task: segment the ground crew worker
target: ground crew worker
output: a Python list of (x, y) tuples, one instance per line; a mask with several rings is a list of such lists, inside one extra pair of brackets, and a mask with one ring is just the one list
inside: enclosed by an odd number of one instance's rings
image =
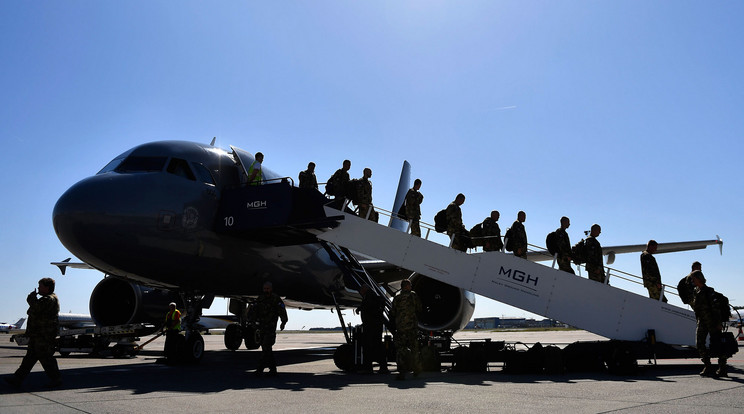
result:
[(307, 170), (299, 172), (299, 183), (298, 187), (303, 188), (318, 189), (318, 185), (316, 176), (314, 172), (316, 166), (314, 162), (309, 162)]
[(460, 206), (465, 202), (465, 194), (459, 193), (454, 201), (448, 205), (446, 209), (447, 227), (447, 233), (452, 239), (451, 248), (465, 252), (467, 250), (469, 243), (467, 240), (468, 232), (465, 227), (462, 220), (462, 214)]
[[(640, 259), (642, 271), (643, 282), (649, 293), (650, 298), (658, 300), (661, 296), (662, 286), (660, 272), (655, 257), (652, 255), (657, 251), (658, 243), (654, 240), (649, 240), (646, 247), (646, 250), (642, 252)], [(662, 297), (663, 302), (667, 302), (666, 297)]]
[(501, 238), (500, 228), (497, 222), (500, 217), (500, 213), (494, 209), (489, 216), (482, 222), (482, 226), (484, 239), (483, 251), (499, 251), (504, 247)]
[(166, 336), (164, 350), (166, 361), (174, 361), (177, 359), (179, 351), (181, 324), (181, 312), (176, 307), (176, 303), (172, 302), (169, 305), (169, 309), (166, 314), (164, 327)]
[(277, 320), (281, 318), (280, 330), (284, 330), (288, 318), (285, 305), (281, 298), (273, 292), (273, 287), (272, 283), (267, 281), (263, 285), (263, 294), (258, 297), (253, 307), (254, 312), (259, 325), (260, 337), (260, 341), (262, 352), (258, 367), (254, 374), (261, 376), (265, 368), (269, 369), (268, 375), (272, 376), (277, 374), (276, 362), (274, 357), (272, 348), (276, 341), (276, 330)]
[(403, 380), (407, 372), (413, 371), (415, 377), (422, 371), (419, 352), (418, 333), (418, 318), (422, 311), (422, 305), (420, 300), (414, 291), (412, 291), (412, 285), (410, 280), (404, 279), (401, 283), (401, 289), (393, 300), (392, 305), (391, 318), (395, 323), (395, 340), (397, 359), (397, 364), (398, 374), (396, 379)]
[(711, 364), (709, 351), (706, 347), (706, 339), (709, 334), (720, 333), (722, 329), (721, 314), (713, 302), (714, 289), (706, 285), (706, 280), (703, 274), (699, 269), (691, 273), (692, 282), (696, 285), (692, 306), (695, 313), (697, 322), (696, 333), (696, 345), (703, 363), (704, 363), (704, 368), (699, 375), (709, 377), (718, 376), (727, 377), (727, 358), (723, 357), (719, 357), (718, 362), (718, 368), (717, 372)]
[(51, 278), (42, 278), (38, 283), (38, 289), (31, 292), (27, 297), (28, 308), (27, 312), (28, 318), (26, 334), (29, 338), (26, 354), (23, 359), (20, 366), (13, 375), (5, 378), (6, 382), (16, 387), (20, 386), (38, 360), (51, 381), (46, 386), (52, 389), (61, 385), (61, 376), (56, 359), (54, 358), (55, 342), (59, 329), (59, 322), (58, 317), (60, 308), (58, 298), (54, 293), (55, 281)]
[(555, 231), (557, 251), (557, 262), (560, 270), (573, 274), (575, 273), (571, 265), (571, 245), (569, 236), (566, 231), (570, 226), (570, 219), (564, 215), (560, 221), (561, 227)]
[(523, 211), (519, 211), (517, 218), (511, 226), (511, 236), (513, 240), (514, 246), (513, 252), (515, 256), (527, 259), (527, 247), (528, 245), (526, 231), (523, 224), (526, 219), (526, 213)]
[(424, 196), (419, 192), (422, 182), (420, 179), (416, 179), (412, 188), (409, 189), (405, 197), (405, 213), (410, 225), (411, 234), (419, 237), (421, 236), (420, 223), (419, 225), (421, 215), (420, 206), (423, 200)]
[(588, 274), (589, 279), (604, 283), (606, 275), (604, 270), (601, 246), (597, 239), (597, 238), (601, 232), (601, 226), (597, 224), (593, 224), (591, 228), (589, 237), (585, 241), (585, 252), (586, 262), (585, 266)]
[(262, 184), (263, 180), (262, 169), (262, 163), (265, 156), (260, 152), (255, 153), (255, 160), (250, 166), (248, 170), (248, 185), (258, 185)]
[(370, 168), (364, 168), (363, 172), (363, 176), (360, 180), (356, 190), (359, 210), (359, 217), (371, 220), (376, 221), (376, 216), (372, 204), (372, 183), (368, 180), (372, 177), (372, 172)]
[(363, 371), (371, 373), (373, 360), (379, 363), (379, 373), (389, 373), (386, 360), (386, 356), (382, 347), (381, 339), (382, 337), (384, 320), (383, 316), (385, 304), (383, 298), (371, 290), (368, 285), (363, 285), (359, 291), (362, 297), (362, 302), (359, 308), (356, 309), (357, 314), (361, 313), (362, 326), (363, 330), (362, 339), (363, 361)]

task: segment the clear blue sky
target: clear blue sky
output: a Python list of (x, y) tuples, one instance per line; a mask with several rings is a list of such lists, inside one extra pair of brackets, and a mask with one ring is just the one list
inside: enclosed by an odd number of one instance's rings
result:
[[(725, 242), (723, 257), (714, 249), (657, 256), (664, 282), (674, 284), (699, 259), (710, 284), (730, 297), (734, 304), (744, 305), (739, 255), (742, 250), (742, 161), (744, 129), (744, 63), (742, 51), (744, 3), (736, 1), (492, 1), (266, 2), (136, 1), (125, 2), (53, 1), (24, 2), (0, 1), (0, 134), (4, 150), (0, 152), (2, 292), (0, 320), (15, 321), (26, 312), (25, 296), (42, 276), (55, 276), (63, 311), (87, 313), (89, 294), (102, 275), (94, 271), (72, 270), (64, 277), (48, 263), (71, 256), (55, 237), (50, 215), (57, 199), (72, 183), (93, 174), (119, 153), (148, 140), (180, 139), (231, 145), (266, 154), (265, 166), (293, 177), (312, 159), (323, 182), (347, 157), (353, 161), (351, 176), (361, 176), (362, 167), (373, 168), (374, 203), (390, 209), (403, 159), (412, 162), (414, 176), (423, 179), (423, 219), (428, 222), (461, 191), (468, 197), (462, 211), (468, 228), (496, 209), (502, 212), (501, 229), (509, 226), (521, 208), (527, 212), (526, 228), (531, 243), (542, 244), (564, 214), (573, 219), (569, 233), (575, 243), (594, 221), (602, 225), (603, 245), (712, 239), (719, 233)], [(289, 328), (336, 325), (336, 316), (327, 311), (291, 313)], [(482, 298), (475, 316), (527, 315), (521, 311)], [(613, 267), (639, 274), (638, 254), (619, 258)], [(643, 288), (616, 283), (643, 294)], [(222, 304), (210, 312), (225, 312)]]

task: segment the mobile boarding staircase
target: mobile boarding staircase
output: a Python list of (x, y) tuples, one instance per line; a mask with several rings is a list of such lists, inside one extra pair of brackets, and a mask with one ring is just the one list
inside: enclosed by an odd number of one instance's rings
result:
[[(692, 311), (526, 260), (500, 252), (465, 253), (344, 212), (325, 206), (327, 217), (343, 215), (337, 226), (316, 236), (322, 241), (372, 257), (454, 286), (530, 312), (563, 322), (610, 339), (615, 345), (600, 352), (614, 354), (615, 364), (634, 365), (637, 358), (696, 357), (694, 345), (696, 319)], [(640, 343), (644, 352), (637, 352)]]

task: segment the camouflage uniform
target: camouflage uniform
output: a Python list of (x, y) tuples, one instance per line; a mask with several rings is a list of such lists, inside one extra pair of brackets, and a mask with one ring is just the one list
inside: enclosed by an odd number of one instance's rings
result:
[(483, 251), (500, 251), (503, 247), (503, 243), (501, 239), (500, 227), (497, 222), (490, 217), (487, 217), (482, 223), (483, 232), (484, 240)]
[(405, 212), (410, 224), (411, 234), (420, 237), (421, 233), (419, 222), (421, 214), (420, 207), (424, 197), (421, 193), (413, 188), (408, 190), (405, 199)]
[[(341, 210), (344, 205), (344, 199), (349, 197), (348, 190), (350, 177), (347, 171), (342, 168), (338, 170), (328, 179), (328, 183), (333, 183), (333, 194), (330, 194), (334, 197), (333, 201), (328, 205), (334, 208)], [(327, 190), (328, 186), (326, 186)]]
[[(710, 353), (706, 346), (706, 337), (711, 333), (721, 331), (721, 316), (719, 311), (713, 303), (713, 297), (714, 289), (707, 286), (696, 287), (693, 299), (692, 306), (696, 316), (697, 321), (696, 334), (696, 346), (701, 357), (707, 368), (710, 364)], [(725, 368), (727, 358), (718, 358), (719, 366)]]
[(276, 341), (276, 329), (277, 321), (280, 317), (283, 323), (287, 323), (288, 319), (285, 305), (280, 297), (274, 293), (268, 295), (263, 294), (258, 297), (253, 309), (256, 318), (259, 325), (260, 335), (260, 343), (262, 350), (262, 354), (259, 363), (258, 372), (261, 372), (264, 368), (268, 368), (271, 373), (276, 373), (276, 362), (274, 357), (272, 348)]
[(368, 211), (369, 214), (368, 220), (369, 219), (374, 221), (374, 211), (370, 211), (368, 210), (372, 209), (372, 184), (369, 180), (365, 178), (361, 178), (357, 187), (357, 197), (359, 208), (359, 216), (362, 218), (367, 218)]
[(513, 250), (515, 256), (524, 258), (525, 260), (527, 257), (527, 247), (528, 245), (526, 231), (523, 223), (518, 220), (515, 220), (511, 227), (511, 237), (512, 235), (514, 249)]
[(419, 352), (418, 333), (418, 317), (422, 312), (422, 304), (415, 292), (411, 291), (402, 290), (393, 298), (391, 317), (395, 322), (396, 331), (395, 336), (396, 354), (399, 374), (404, 374), (405, 372), (412, 371), (416, 374), (421, 371), (421, 364)]
[(307, 170), (299, 172), (299, 182), (298, 187), (303, 188), (318, 189), (318, 185), (317, 180), (315, 173)]
[(603, 262), (601, 245), (595, 237), (589, 236), (585, 241), (586, 262), (585, 266), (588, 274), (589, 279), (604, 283), (606, 278)]
[(447, 225), (447, 234), (454, 237), (451, 248), (462, 251), (466, 251), (469, 243), (466, 238), (468, 233), (462, 222), (462, 213), (460, 207), (456, 202), (451, 202), (446, 209)]
[(557, 244), (557, 262), (560, 270), (573, 274), (575, 273), (571, 265), (571, 246), (570, 239), (565, 229), (559, 227), (555, 232)]
[[(657, 262), (652, 254), (647, 251), (643, 251), (640, 257), (644, 287), (646, 287), (649, 293), (650, 298), (658, 300), (661, 296), (661, 290), (658, 285), (661, 285), (661, 277)], [(663, 302), (667, 302), (667, 300), (664, 296)]]
[(364, 369), (372, 370), (372, 362), (377, 361), (380, 366), (380, 372), (388, 371), (385, 355), (383, 351), (381, 340), (383, 329), (383, 322), (384, 302), (382, 298), (370, 290), (364, 295), (360, 307), (363, 330), (362, 345), (364, 353)]
[(36, 362), (40, 362), (48, 377), (54, 382), (59, 381), (61, 376), (57, 362), (53, 355), (55, 351), (55, 340), (58, 334), (59, 328), (58, 316), (60, 307), (56, 294), (52, 293), (37, 298), (36, 293), (32, 292), (27, 298), (27, 303), (29, 304), (26, 334), (29, 338), (26, 355), (24, 357), (20, 366), (15, 373), (15, 379), (20, 383), (30, 372)]

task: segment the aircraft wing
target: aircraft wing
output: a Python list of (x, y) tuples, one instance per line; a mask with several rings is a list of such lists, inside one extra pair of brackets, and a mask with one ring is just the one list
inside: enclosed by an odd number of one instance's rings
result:
[[(716, 240), (707, 240), (680, 242), (658, 243), (657, 254), (703, 249), (711, 245), (718, 245), (722, 254), (723, 241), (718, 235)], [(616, 254), (632, 253), (637, 252), (642, 252), (646, 249), (646, 244), (638, 244), (634, 245), (603, 246), (603, 255), (608, 256), (607, 264), (613, 264)], [(545, 261), (553, 259), (549, 252), (545, 250), (539, 251), (532, 251), (528, 253), (528, 259), (532, 261)]]

